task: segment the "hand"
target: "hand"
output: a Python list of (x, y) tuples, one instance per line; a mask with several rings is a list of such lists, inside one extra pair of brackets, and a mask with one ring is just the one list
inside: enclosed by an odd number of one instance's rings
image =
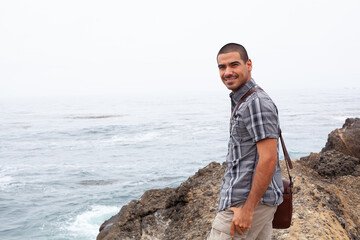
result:
[(235, 238), (235, 229), (240, 235), (244, 235), (243, 234), (244, 229), (246, 231), (250, 229), (253, 218), (253, 211), (245, 210), (247, 209), (241, 208), (231, 207), (230, 210), (234, 212), (234, 216), (232, 222), (230, 232), (233, 238), (234, 236)]

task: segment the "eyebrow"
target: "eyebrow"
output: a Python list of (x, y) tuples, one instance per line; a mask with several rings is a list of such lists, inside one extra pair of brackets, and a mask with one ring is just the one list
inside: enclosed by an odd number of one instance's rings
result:
[[(229, 65), (237, 64), (241, 64), (241, 62), (239, 61), (234, 61), (229, 63), (231, 64)], [(226, 65), (227, 64), (218, 64), (218, 67), (222, 67)]]

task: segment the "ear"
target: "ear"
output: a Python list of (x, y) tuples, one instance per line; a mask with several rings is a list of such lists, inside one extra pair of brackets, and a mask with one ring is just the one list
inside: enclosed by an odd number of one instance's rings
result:
[(249, 72), (252, 70), (252, 63), (251, 59), (248, 59), (246, 63), (247, 68)]

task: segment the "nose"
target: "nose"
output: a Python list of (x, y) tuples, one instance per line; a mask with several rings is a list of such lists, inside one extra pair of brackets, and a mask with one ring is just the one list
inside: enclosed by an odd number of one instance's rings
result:
[(231, 68), (226, 68), (224, 74), (225, 78), (226, 76), (230, 76), (234, 73), (233, 72)]

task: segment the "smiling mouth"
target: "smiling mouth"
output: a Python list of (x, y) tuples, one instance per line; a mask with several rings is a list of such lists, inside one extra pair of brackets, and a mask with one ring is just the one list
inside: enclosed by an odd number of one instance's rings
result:
[(238, 76), (232, 75), (233, 76), (226, 77), (224, 78), (225, 82), (229, 82), (230, 83), (234, 81), (238, 78)]

